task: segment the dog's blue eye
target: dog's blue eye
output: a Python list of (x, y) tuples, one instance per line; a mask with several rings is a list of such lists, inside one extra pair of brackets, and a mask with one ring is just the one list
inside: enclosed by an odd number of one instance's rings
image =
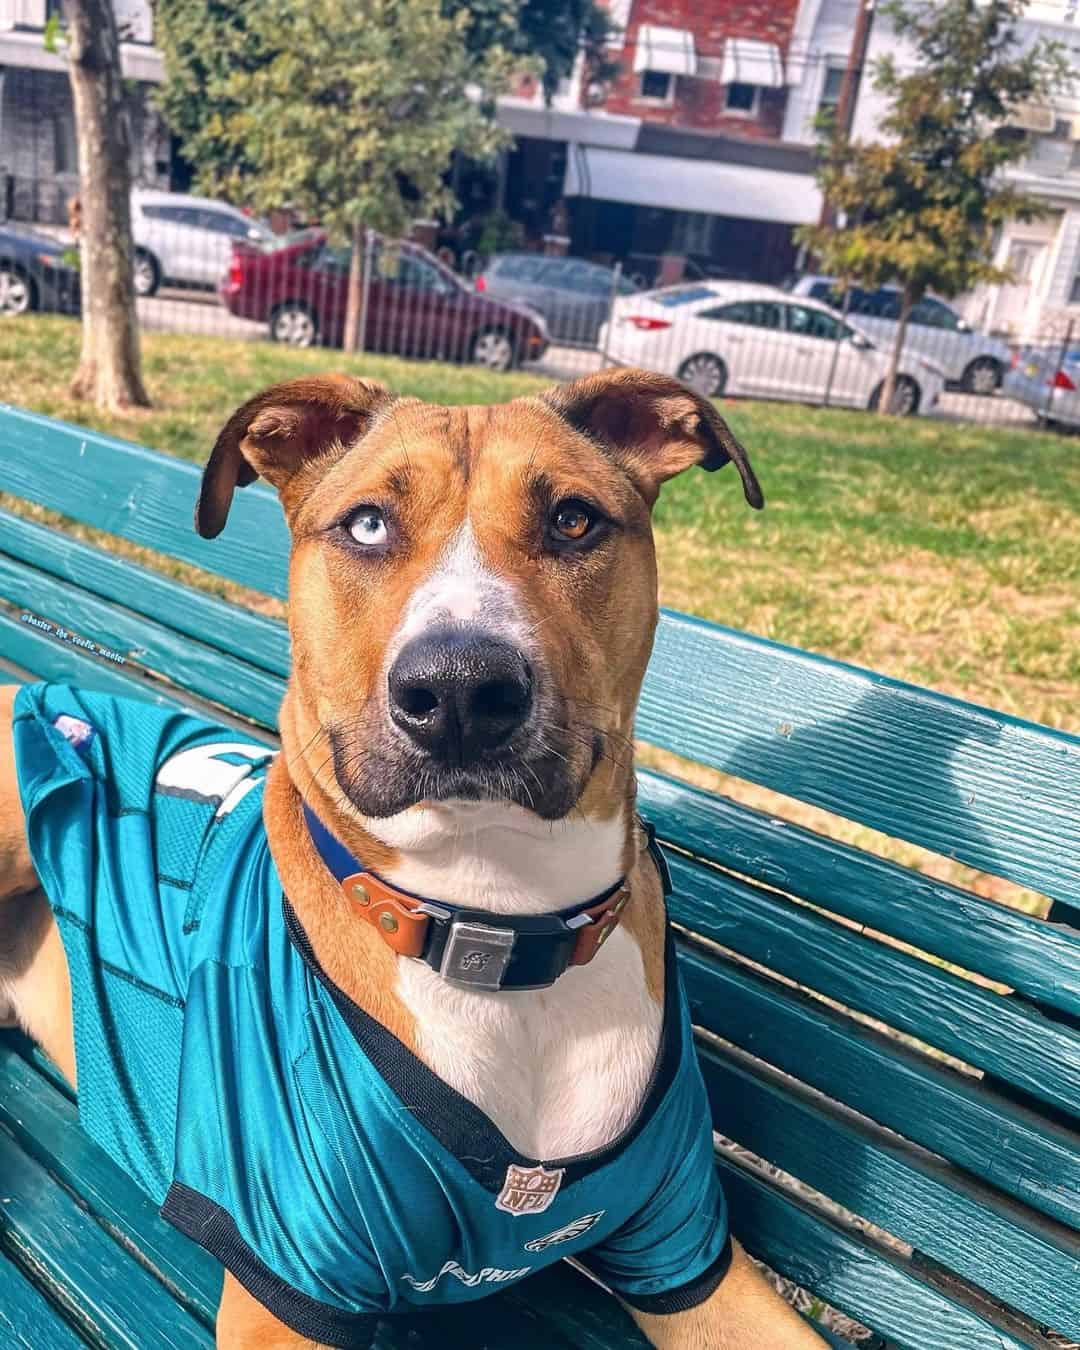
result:
[(388, 533), (387, 525), (382, 512), (376, 507), (363, 507), (350, 520), (348, 527), (351, 537), (361, 545), (379, 547), (387, 541)]

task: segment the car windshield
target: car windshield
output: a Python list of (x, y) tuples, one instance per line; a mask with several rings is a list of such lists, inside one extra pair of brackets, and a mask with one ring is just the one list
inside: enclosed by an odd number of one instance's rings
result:
[(716, 298), (720, 293), (707, 286), (692, 286), (670, 291), (649, 297), (654, 303), (667, 307), (673, 307)]

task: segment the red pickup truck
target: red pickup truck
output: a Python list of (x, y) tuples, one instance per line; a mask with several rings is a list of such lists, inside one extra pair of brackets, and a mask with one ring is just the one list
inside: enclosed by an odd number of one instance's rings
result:
[[(476, 363), (498, 372), (541, 357), (548, 347), (548, 334), (543, 317), (526, 307), (479, 295), (416, 243), (377, 240), (372, 250), (364, 350)], [(272, 339), (302, 348), (317, 343), (340, 346), (344, 334), (350, 249), (331, 246), (322, 230), (307, 230), (284, 236), (277, 246), (263, 247), (237, 241), (228, 271), (219, 282), (219, 296), (232, 315), (267, 323)]]

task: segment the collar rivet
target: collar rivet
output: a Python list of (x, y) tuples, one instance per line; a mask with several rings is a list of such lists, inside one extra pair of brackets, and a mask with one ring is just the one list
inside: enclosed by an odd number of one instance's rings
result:
[(371, 903), (370, 896), (366, 888), (362, 883), (357, 882), (352, 884), (350, 890), (352, 899), (357, 903), (366, 907)]
[(399, 926), (397, 918), (391, 912), (385, 911), (379, 917), (379, 923), (381, 928), (386, 932), (393, 933), (397, 931)]

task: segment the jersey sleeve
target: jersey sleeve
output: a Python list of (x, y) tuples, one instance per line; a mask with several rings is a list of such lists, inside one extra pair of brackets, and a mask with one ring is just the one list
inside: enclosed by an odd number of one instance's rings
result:
[(603, 1243), (584, 1254), (582, 1263), (626, 1303), (643, 1312), (659, 1314), (682, 1312), (706, 1300), (722, 1281), (731, 1262), (731, 1244), (726, 1203), (713, 1160), (711, 1130), (702, 1127), (689, 1151), (636, 1215)]

